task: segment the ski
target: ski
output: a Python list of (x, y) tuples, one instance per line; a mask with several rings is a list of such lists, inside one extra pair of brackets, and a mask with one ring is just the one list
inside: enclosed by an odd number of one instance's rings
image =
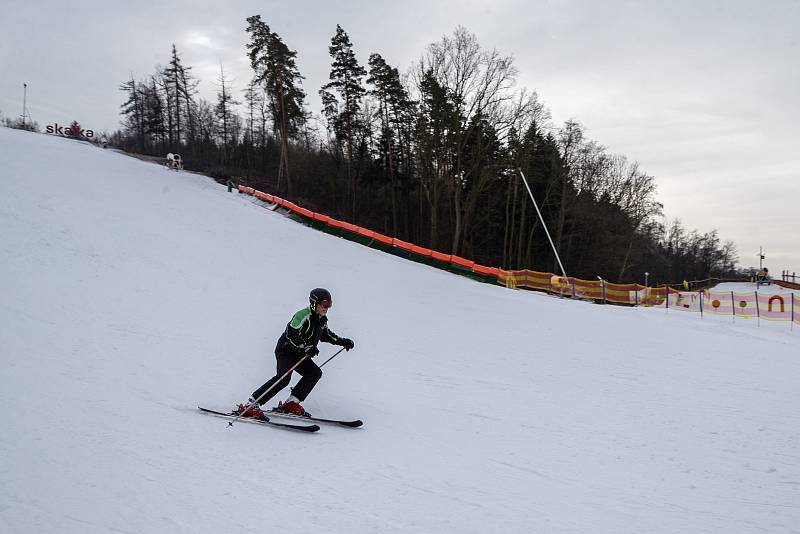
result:
[[(241, 417), (237, 420), (250, 423), (272, 426), (285, 429), (309, 432), (316, 432), (321, 429), (317, 424), (305, 425), (298, 425), (275, 422), (268, 419), (264, 420), (250, 417)], [(201, 412), (228, 419), (232, 421), (237, 418), (238, 414), (231, 412), (221, 412), (197, 406)]]
[(335, 424), (352, 428), (362, 427), (363, 423), (361, 420), (343, 420), (319, 418), (311, 416), (304, 416), (286, 413), (278, 411), (274, 408), (264, 411), (271, 416), (282, 417), (289, 419), (309, 421), (317, 423)]

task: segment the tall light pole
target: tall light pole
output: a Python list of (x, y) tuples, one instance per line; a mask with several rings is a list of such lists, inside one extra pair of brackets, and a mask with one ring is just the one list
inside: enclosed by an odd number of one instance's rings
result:
[(649, 287), (648, 283), (649, 273), (650, 272), (645, 272), (645, 287)]
[(27, 87), (27, 83), (23, 83), (24, 89), (23, 104), (22, 119), (22, 123), (23, 131), (25, 128), (25, 123), (27, 111), (26, 110), (26, 103)]
[(565, 281), (567, 278), (567, 276), (564, 268), (552, 239), (550, 235), (542, 215), (536, 202), (526, 179), (521, 169), (518, 169), (526, 188), (533, 203), (540, 220), (550, 243), (562, 272)]

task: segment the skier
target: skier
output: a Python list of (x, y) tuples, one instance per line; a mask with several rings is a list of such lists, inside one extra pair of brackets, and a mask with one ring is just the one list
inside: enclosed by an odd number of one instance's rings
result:
[(260, 406), (267, 402), (280, 390), (289, 385), (291, 376), (285, 374), (305, 356), (309, 356), (295, 369), (303, 378), (291, 390), (291, 394), (285, 402), (279, 402), (277, 410), (286, 413), (310, 416), (299, 403), (305, 400), (322, 375), (321, 369), (310, 359), (320, 353), (316, 345), (321, 341), (344, 347), (348, 351), (354, 347), (354, 342), (347, 338), (340, 338), (327, 327), (327, 314), (332, 304), (331, 293), (322, 287), (311, 290), (309, 297), (309, 305), (295, 313), (277, 343), (275, 350), (277, 365), (276, 375), (254, 391), (247, 405), (239, 404), (237, 413), (248, 417), (263, 418), (264, 414)]

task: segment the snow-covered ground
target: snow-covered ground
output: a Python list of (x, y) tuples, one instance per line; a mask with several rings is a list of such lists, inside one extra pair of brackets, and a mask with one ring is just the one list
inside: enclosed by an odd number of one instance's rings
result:
[[(180, 173), (77, 142), (0, 128), (0, 404), (0, 532), (7, 533), (476, 533), (498, 532), (663, 533), (800, 532), (800, 328), (758, 328), (754, 322), (709, 320), (674, 311), (596, 305), (482, 284), (370, 249), (299, 225), (197, 175)], [(227, 422), (198, 413), (197, 404), (230, 409), (274, 372), (274, 343), (292, 313), (305, 304), (308, 290), (319, 285), (332, 290), (331, 329), (356, 341), (356, 349), (333, 359), (305, 407), (319, 416), (360, 417), (366, 424), (360, 430), (326, 427), (313, 435)], [(336, 349), (324, 345), (321, 359)]]

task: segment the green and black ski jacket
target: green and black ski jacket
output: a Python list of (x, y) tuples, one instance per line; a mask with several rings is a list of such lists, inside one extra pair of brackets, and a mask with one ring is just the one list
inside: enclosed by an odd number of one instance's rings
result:
[(340, 338), (327, 327), (327, 317), (316, 315), (310, 306), (297, 311), (287, 325), (276, 346), (275, 352), (302, 354), (308, 346), (316, 345), (318, 341), (334, 344), (339, 344)]

